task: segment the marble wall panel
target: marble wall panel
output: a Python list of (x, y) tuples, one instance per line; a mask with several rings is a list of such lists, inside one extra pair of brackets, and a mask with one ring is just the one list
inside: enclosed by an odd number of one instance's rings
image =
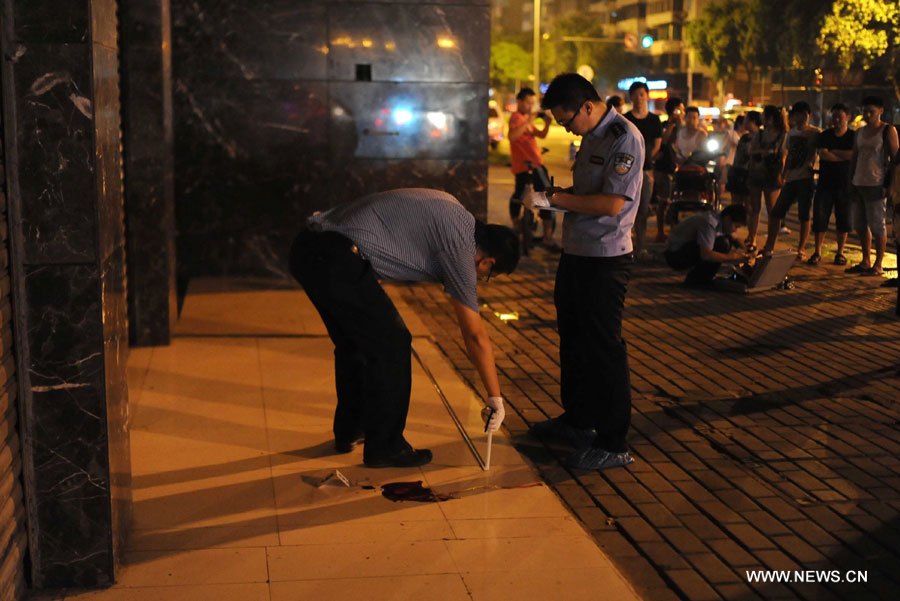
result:
[(253, 2), (234, 0), (220, 2), (188, 0), (172, 0), (174, 46), (190, 51), (176, 53), (174, 58), (176, 73), (189, 73), (192, 78), (231, 79), (250, 81), (262, 79), (325, 79), (327, 70), (327, 24), (324, 5), (319, 2), (307, 2), (295, 0), (262, 0)]
[[(478, 159), (484, 157), (487, 146), (487, 112), (481, 109), (488, 104), (487, 88), (480, 84), (439, 83), (435, 84), (408, 84), (365, 82), (332, 82), (329, 86), (333, 130), (341, 132), (355, 130), (352, 138), (331, 136), (333, 159), (338, 160), (349, 152), (354, 158)], [(350, 144), (354, 139), (356, 144), (351, 152)]]
[[(286, 276), (287, 249), (306, 215), (373, 191), (406, 186), (438, 187), (455, 194), (480, 217), (486, 210), (487, 100), (490, 16), (488, 2), (328, 2), (228, 0), (224, 2), (173, 0), (173, 58), (176, 214), (180, 279), (207, 274)], [(371, 64), (372, 81), (357, 81), (356, 64)], [(436, 42), (443, 36), (454, 42), (441, 47)], [(311, 41), (297, 50), (298, 38)]]
[(30, 352), (25, 365), (30, 381), (29, 410), (35, 481), (28, 490), (36, 509), (38, 554), (41, 586), (51, 588), (79, 585), (88, 586), (107, 584), (111, 580), (113, 556), (111, 546), (108, 456), (101, 288), (100, 274), (93, 265), (44, 265), (26, 267), (24, 271), (25, 331)]
[(371, 81), (422, 82), (487, 82), (489, 78), (490, 14), (488, 7), (396, 4), (361, 4), (349, 6), (344, 11), (333, 5), (330, 11), (328, 27), (330, 48), (328, 58), (330, 80), (352, 81), (356, 79), (356, 64), (371, 64)]
[[(128, 518), (129, 497), (123, 487), (111, 493), (110, 462), (114, 461), (117, 483), (128, 481), (127, 398), (124, 369), (127, 355), (123, 218), (119, 123), (119, 100), (115, 0), (56, 2), (48, 0), (4, 0), (4, 15), (14, 15), (3, 35), (3, 109), (15, 118), (6, 122), (11, 264), (17, 338), (16, 358), (22, 382), (23, 439), (29, 441), (23, 459), (28, 510), (32, 584), (39, 589), (106, 585), (114, 580), (115, 553)], [(110, 457), (110, 440), (115, 440), (115, 458)]]
[(13, 35), (15, 39), (20, 41), (66, 43), (87, 42), (89, 35), (89, 13), (88, 8), (89, 0), (70, 0), (63, 2), (12, 2)]
[(25, 261), (29, 263), (94, 261), (96, 257), (94, 211), (95, 207), (93, 125), (90, 70), (83, 67), (91, 62), (91, 47), (86, 44), (22, 44), (14, 73), (15, 86), (18, 92), (15, 101), (19, 120), (18, 137), (18, 159), (22, 170), (32, 176), (20, 180), (23, 228), (28, 232), (24, 242)]
[(486, 160), (461, 160), (457, 159), (443, 160), (380, 160), (358, 159), (348, 164), (347, 177), (343, 179), (339, 187), (334, 186), (330, 203), (335, 204), (350, 201), (372, 192), (408, 187), (432, 187), (450, 192), (471, 212), (479, 219), (486, 220), (486, 206), (488, 165)]
[(321, 195), (326, 173), (332, 173), (328, 152), (329, 127), (326, 83), (306, 81), (293, 83), (278, 81), (235, 82), (179, 81), (175, 83), (176, 114), (180, 114), (179, 126), (175, 132), (176, 189), (180, 195), (175, 210), (181, 234), (178, 240), (179, 269), (195, 273), (252, 273), (255, 267), (272, 276), (272, 269), (284, 270), (282, 258), (273, 256), (267, 238), (298, 219), (296, 204), (311, 195)]

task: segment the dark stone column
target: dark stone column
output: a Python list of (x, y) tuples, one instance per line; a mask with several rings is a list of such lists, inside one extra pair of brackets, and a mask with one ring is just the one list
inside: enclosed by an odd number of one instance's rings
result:
[(489, 0), (371, 0), (359, 1), (273, 0), (222, 0), (218, 1), (172, 0), (175, 185), (179, 275), (184, 279), (204, 275), (257, 275), (289, 278), (286, 259), (291, 242), (307, 215), (372, 192), (401, 187), (435, 187), (453, 193), (474, 215), (484, 218), (487, 211), (487, 134), (491, 8)]
[(3, 0), (3, 103), (7, 159), (11, 256), (22, 435), (32, 579), (35, 588), (95, 586), (113, 582), (115, 561), (130, 513), (130, 467), (125, 366), (128, 351), (125, 293), (123, 203), (115, 0), (60, 2), (53, 0)]
[(169, 0), (130, 0), (122, 3), (120, 10), (122, 97), (128, 272), (128, 298), (131, 344), (138, 346), (168, 345), (177, 315), (175, 271), (172, 129), (171, 50)]

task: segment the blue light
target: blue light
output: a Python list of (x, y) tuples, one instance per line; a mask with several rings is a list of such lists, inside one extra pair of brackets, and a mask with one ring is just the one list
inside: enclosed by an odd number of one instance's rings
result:
[(405, 108), (398, 108), (393, 110), (393, 118), (397, 125), (401, 126), (404, 125), (412, 120), (413, 116), (411, 111)]
[(548, 88), (549, 88), (549, 84), (540, 84), (539, 89), (539, 90), (541, 94), (545, 94)]
[(663, 90), (667, 89), (667, 80), (647, 80), (647, 78), (642, 76), (624, 79), (618, 81), (618, 88), (621, 90), (627, 91), (634, 82), (641, 82), (647, 85), (649, 90)]
[(654, 38), (648, 35), (646, 35), (641, 38), (641, 46), (646, 49), (650, 48), (654, 42)]

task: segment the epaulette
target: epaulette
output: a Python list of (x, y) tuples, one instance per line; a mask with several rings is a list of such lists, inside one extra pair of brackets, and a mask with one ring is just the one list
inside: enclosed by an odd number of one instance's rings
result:
[(612, 123), (609, 128), (610, 133), (617, 138), (620, 137), (626, 133), (626, 128), (620, 123)]

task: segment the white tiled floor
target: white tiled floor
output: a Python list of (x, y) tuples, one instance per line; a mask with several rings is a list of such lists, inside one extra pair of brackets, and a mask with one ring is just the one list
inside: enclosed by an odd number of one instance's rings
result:
[[(406, 436), (413, 445), (434, 450), (435, 462), (422, 468), (374, 470), (361, 466), (361, 448), (348, 455), (333, 455), (330, 429), (334, 402), (332, 346), (306, 297), (297, 289), (266, 290), (260, 283), (245, 284), (233, 294), (220, 282), (207, 281), (191, 291), (178, 329), (183, 334), (169, 348), (133, 349), (129, 365), (129, 387), (132, 415), (134, 528), (117, 585), (104, 591), (70, 592), (65, 600), (128, 601), (198, 601), (405, 600), (454, 600), (637, 599), (633, 591), (554, 494), (536, 476), (503, 436), (496, 436), (490, 473), (482, 471), (458, 432), (426, 372), (414, 362), (413, 392)], [(479, 427), (480, 404), (426, 338), (418, 337), (414, 345), (479, 447), (485, 443)], [(393, 502), (380, 495), (379, 484), (418, 479), (440, 492), (456, 492), (458, 498), (440, 503)], [(372, 489), (311, 485), (311, 481), (335, 469)], [(400, 306), (414, 335), (423, 333), (421, 323)]]

